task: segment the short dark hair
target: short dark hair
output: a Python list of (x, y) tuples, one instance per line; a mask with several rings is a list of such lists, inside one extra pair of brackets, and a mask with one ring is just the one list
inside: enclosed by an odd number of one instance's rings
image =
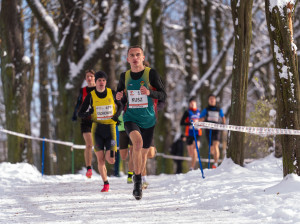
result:
[(129, 46), (127, 53), (128, 54), (130, 50), (130, 49), (134, 48), (138, 48), (142, 50), (142, 52), (144, 52), (143, 48), (139, 45), (132, 45), (134, 46)]
[(208, 97), (208, 100), (211, 96), (212, 97), (216, 98), (216, 95), (212, 94), (211, 93)]
[(189, 104), (191, 101), (196, 101), (196, 98), (195, 97), (191, 97), (189, 100)]
[(95, 71), (91, 69), (87, 69), (89, 70), (85, 70), (85, 74), (90, 73), (91, 73), (95, 75)]

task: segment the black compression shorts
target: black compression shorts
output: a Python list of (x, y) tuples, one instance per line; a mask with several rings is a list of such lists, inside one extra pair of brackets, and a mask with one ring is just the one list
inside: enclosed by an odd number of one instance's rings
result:
[(129, 122), (124, 122), (124, 124), (126, 132), (128, 135), (129, 137), (130, 132), (134, 131), (134, 130), (138, 131), (141, 135), (143, 140), (143, 148), (147, 149), (148, 148), (151, 146), (151, 143), (153, 139), (154, 129), (155, 126), (149, 128), (143, 129), (145, 128), (141, 128), (134, 123), (135, 122), (127, 121)]
[(80, 122), (81, 130), (82, 135), (83, 133), (87, 133), (91, 132), (92, 125), (92, 121), (88, 119), (81, 119), (81, 124)]
[(129, 137), (128, 136), (126, 132), (127, 131), (120, 131), (119, 134), (119, 148), (120, 150), (124, 149), (128, 149), (129, 145), (133, 145), (132, 144)]
[(116, 126), (113, 124), (107, 124), (93, 123), (92, 128), (92, 137), (93, 139), (94, 149), (96, 152), (104, 149), (108, 150), (113, 149), (111, 150), (116, 151), (117, 147), (116, 140)]

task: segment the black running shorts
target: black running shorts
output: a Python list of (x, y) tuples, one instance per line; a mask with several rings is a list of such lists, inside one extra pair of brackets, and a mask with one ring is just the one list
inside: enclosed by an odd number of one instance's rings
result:
[(126, 132), (127, 131), (120, 131), (119, 134), (119, 148), (120, 150), (124, 149), (128, 149), (129, 145), (133, 145), (132, 144), (129, 137), (128, 136)]
[(89, 119), (81, 119), (81, 123), (80, 124), (81, 128), (81, 132), (82, 134), (85, 133), (90, 133), (91, 131), (92, 125), (92, 121)]
[(113, 124), (107, 124), (93, 123), (92, 128), (92, 136), (94, 147), (94, 149), (96, 152), (104, 149), (108, 150), (113, 149), (111, 150), (116, 151), (117, 147), (116, 140), (116, 126)]
[(138, 126), (137, 125), (136, 123), (129, 121), (128, 122), (124, 122), (124, 124), (126, 132), (128, 135), (129, 137), (130, 132), (134, 131), (134, 130), (138, 131), (141, 135), (143, 140), (143, 148), (147, 149), (148, 148), (151, 146), (151, 143), (153, 139), (154, 130), (155, 126), (148, 128), (145, 129)]
[[(220, 141), (221, 137), (221, 131), (217, 130), (212, 130), (211, 139), (211, 146), (213, 142), (214, 141)], [(206, 133), (206, 136), (208, 144), (209, 144), (209, 137), (210, 129), (205, 129)]]
[[(186, 140), (186, 144), (188, 145), (192, 145), (195, 139), (194, 140), (194, 136), (188, 136)], [(200, 136), (196, 136), (197, 141), (201, 140), (200, 139)]]

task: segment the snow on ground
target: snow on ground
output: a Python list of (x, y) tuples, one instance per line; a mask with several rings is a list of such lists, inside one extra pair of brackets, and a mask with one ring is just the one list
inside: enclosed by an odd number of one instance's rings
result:
[(0, 223), (69, 223), (73, 224), (82, 223), (208, 223), (252, 223), (281, 223), (287, 223), (300, 224), (300, 177), (295, 175), (289, 175), (285, 178), (282, 177), (282, 164), (281, 159), (276, 159), (272, 154), (263, 159), (257, 160), (243, 167), (234, 164), (231, 160), (227, 159), (215, 170), (204, 169), (205, 179), (202, 179), (200, 170), (195, 170), (186, 174), (149, 176), (148, 180), (150, 184), (147, 190), (143, 190), (143, 199), (137, 202), (132, 195), (133, 184), (126, 184), (126, 176), (109, 178), (110, 188), (109, 193), (101, 193), (102, 184), (101, 177), (94, 173), (91, 179), (85, 178), (83, 170), (81, 174), (57, 176), (42, 176), (35, 167), (25, 163), (14, 164), (6, 163), (0, 163)]

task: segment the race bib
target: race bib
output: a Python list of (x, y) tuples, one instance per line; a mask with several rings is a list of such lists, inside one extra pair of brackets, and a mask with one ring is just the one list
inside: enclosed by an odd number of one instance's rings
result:
[(96, 106), (97, 121), (98, 120), (107, 120), (112, 118), (113, 116), (113, 105), (107, 105), (103, 106)]
[(142, 95), (140, 90), (128, 90), (128, 96), (129, 108), (147, 108), (148, 106), (148, 99), (147, 95)]
[(208, 114), (207, 121), (211, 122), (215, 122), (218, 123), (219, 121), (219, 111), (208, 111)]

